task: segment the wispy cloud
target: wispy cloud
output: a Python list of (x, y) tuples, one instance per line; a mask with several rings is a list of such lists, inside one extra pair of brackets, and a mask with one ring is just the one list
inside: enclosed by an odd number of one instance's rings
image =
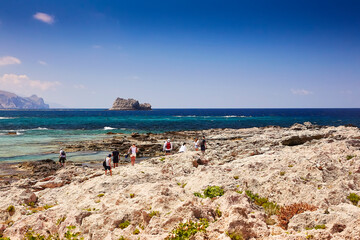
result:
[(77, 84), (72, 86), (76, 89), (83, 89), (87, 88), (83, 85), (81, 84)]
[(97, 49), (101, 49), (103, 47), (100, 45), (92, 45), (92, 48)]
[(15, 64), (20, 64), (21, 62), (18, 58), (10, 56), (3, 56), (5, 57), (0, 57), (0, 66)]
[(297, 95), (310, 95), (314, 93), (308, 90), (302, 89), (291, 89), (292, 94)]
[(54, 22), (54, 16), (52, 16), (48, 14), (40, 12), (38, 12), (32, 16), (34, 17), (34, 18), (45, 23), (49, 24), (53, 24)]
[(44, 61), (39, 60), (38, 63), (42, 65), (46, 65), (48, 64)]
[(56, 81), (50, 82), (52, 81), (49, 81), (31, 80), (27, 75), (7, 74), (2, 75), (4, 76), (0, 76), (0, 89), (2, 89), (20, 94), (31, 94), (55, 89), (56, 87), (61, 85), (61, 83)]

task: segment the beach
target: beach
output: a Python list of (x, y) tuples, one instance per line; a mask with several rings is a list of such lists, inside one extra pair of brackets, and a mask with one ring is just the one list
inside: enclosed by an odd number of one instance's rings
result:
[[(170, 132), (174, 146), (180, 147), (179, 143), (187, 142), (188, 152), (169, 155), (150, 156), (134, 166), (123, 164), (113, 170), (113, 176), (105, 176), (103, 169), (84, 166), (77, 164), (69, 164), (64, 168), (58, 168), (51, 162), (40, 164), (41, 168), (47, 167), (44, 175), (33, 166), (23, 166), (24, 169), (32, 169), (25, 179), (18, 179), (2, 184), (0, 196), (1, 222), (0, 228), (3, 236), (21, 240), (25, 235), (62, 236), (69, 231), (87, 239), (176, 239), (176, 236), (194, 228), (190, 239), (359, 239), (360, 233), (359, 223), (360, 211), (357, 198), (360, 194), (360, 132), (357, 127), (345, 126), (320, 126), (307, 123), (295, 124), (287, 128), (271, 126), (240, 129), (213, 129), (197, 131)], [(206, 136), (207, 146), (204, 157), (199, 151), (194, 151), (192, 143), (194, 136)], [(146, 139), (153, 139), (155, 145), (162, 142), (167, 134), (163, 133), (159, 135), (141, 134), (134, 136), (146, 146)]]

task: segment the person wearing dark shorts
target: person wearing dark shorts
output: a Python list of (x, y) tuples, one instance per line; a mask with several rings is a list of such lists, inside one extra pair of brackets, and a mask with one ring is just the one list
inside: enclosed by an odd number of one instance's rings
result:
[(114, 169), (116, 167), (118, 167), (119, 159), (119, 152), (120, 151), (116, 150), (112, 152), (113, 162)]
[(203, 136), (203, 138), (200, 143), (200, 145), (201, 151), (203, 155), (205, 154), (206, 144), (205, 136)]
[(62, 149), (60, 149), (59, 158), (59, 160), (60, 166), (65, 167), (66, 155), (65, 151)]
[(109, 170), (111, 176), (112, 176), (111, 163), (111, 154), (110, 154), (106, 157), (104, 166), (105, 170), (105, 175), (107, 175), (107, 170)]

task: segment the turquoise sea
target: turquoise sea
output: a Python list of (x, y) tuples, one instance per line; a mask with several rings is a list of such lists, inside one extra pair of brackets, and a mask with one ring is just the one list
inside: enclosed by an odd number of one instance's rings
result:
[[(215, 128), (237, 128), (260, 127), (271, 125), (287, 127), (295, 123), (302, 123), (306, 121), (321, 125), (332, 125), (336, 126), (350, 124), (360, 127), (360, 109), (155, 109), (151, 111), (109, 111), (105, 109), (54, 109), (50, 110), (0, 110), (0, 161), (15, 161), (38, 160), (50, 158), (56, 160), (58, 155), (51, 153), (57, 151), (66, 142), (109, 137), (105, 134), (110, 131), (125, 133), (138, 132), (142, 133), (149, 132), (160, 132), (186, 130), (195, 130)], [(102, 159), (105, 153), (101, 152), (80, 152), (68, 154), (69, 158), (74, 161), (81, 160), (97, 160)]]

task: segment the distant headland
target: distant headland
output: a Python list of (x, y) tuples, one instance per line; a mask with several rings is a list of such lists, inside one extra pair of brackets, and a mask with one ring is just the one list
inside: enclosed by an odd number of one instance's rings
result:
[(0, 90), (0, 109), (49, 109), (49, 105), (44, 103), (44, 102), (43, 98), (33, 95), (29, 97), (21, 97), (13, 93), (8, 92)]
[(117, 98), (113, 104), (112, 108), (108, 109), (111, 110), (150, 110), (152, 109), (150, 104), (148, 103), (146, 103), (140, 104), (138, 100), (132, 99), (131, 98), (129, 99)]

